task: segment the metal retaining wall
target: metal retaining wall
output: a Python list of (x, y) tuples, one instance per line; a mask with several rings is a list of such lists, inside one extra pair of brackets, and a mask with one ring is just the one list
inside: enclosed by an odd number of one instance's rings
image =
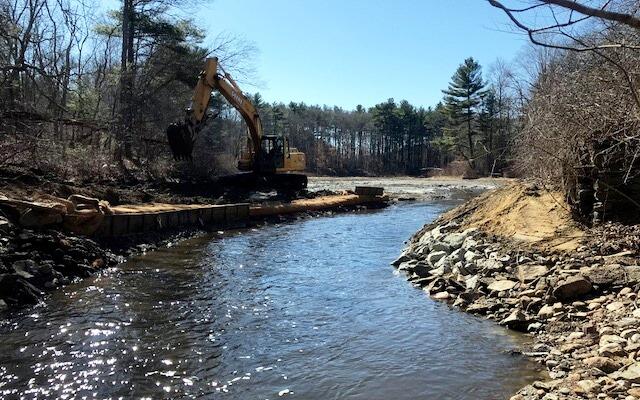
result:
[(111, 237), (150, 232), (185, 226), (192, 226), (230, 228), (238, 228), (246, 226), (249, 219), (249, 203), (240, 203), (229, 205), (207, 205), (194, 209), (156, 212), (152, 213), (127, 213), (106, 215), (95, 236), (102, 237)]

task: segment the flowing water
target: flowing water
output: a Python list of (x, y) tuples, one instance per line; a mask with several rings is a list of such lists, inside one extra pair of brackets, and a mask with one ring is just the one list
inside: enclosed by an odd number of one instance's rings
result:
[(413, 287), (389, 265), (410, 235), (445, 209), (447, 203), (392, 206), (384, 210), (311, 219), (238, 232), (228, 232), (194, 239), (132, 259), (116, 269), (53, 293), (43, 305), (12, 315), (0, 324), (0, 396), (4, 398), (151, 398), (276, 399), (286, 397), (304, 399), (501, 399), (538, 377), (533, 365), (507, 352), (521, 340), (493, 323), (469, 316), (429, 299), (422, 291)]

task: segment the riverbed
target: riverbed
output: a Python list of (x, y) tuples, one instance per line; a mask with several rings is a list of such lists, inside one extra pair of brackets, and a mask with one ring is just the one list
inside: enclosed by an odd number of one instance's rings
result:
[(272, 399), (288, 397), (303, 399), (503, 399), (539, 376), (534, 364), (508, 352), (524, 340), (493, 323), (469, 316), (428, 298), (424, 292), (411, 286), (389, 265), (411, 235), (454, 203), (450, 202), (397, 204), (383, 210), (320, 217), (250, 230), (222, 232), (189, 240), (132, 259), (118, 267), (54, 293), (42, 305), (14, 314), (0, 324), (0, 392), (3, 398), (70, 398), (74, 397)]

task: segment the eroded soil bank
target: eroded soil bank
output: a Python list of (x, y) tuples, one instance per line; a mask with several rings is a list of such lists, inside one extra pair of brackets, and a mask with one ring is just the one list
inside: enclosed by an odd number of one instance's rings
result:
[(460, 310), (494, 320), (509, 328), (530, 333), (534, 341), (527, 354), (546, 367), (550, 379), (536, 382), (521, 389), (512, 399), (640, 399), (640, 309), (636, 306), (640, 285), (640, 269), (636, 255), (639, 244), (640, 228), (611, 224), (590, 230), (573, 222), (561, 196), (536, 186), (517, 183), (486, 193), (447, 213), (415, 234), (401, 256), (393, 264), (405, 273), (410, 281), (430, 294), (432, 298), (445, 302)]

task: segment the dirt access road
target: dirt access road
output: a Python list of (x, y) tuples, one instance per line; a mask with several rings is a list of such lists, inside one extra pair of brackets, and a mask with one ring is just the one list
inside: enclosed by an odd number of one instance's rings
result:
[(312, 191), (327, 190), (331, 191), (352, 190), (357, 186), (375, 186), (385, 188), (385, 193), (396, 199), (405, 200), (428, 200), (448, 198), (457, 199), (466, 199), (486, 190), (501, 186), (510, 181), (509, 179), (499, 178), (483, 178), (470, 180), (452, 177), (430, 178), (404, 177), (309, 177), (308, 189)]

